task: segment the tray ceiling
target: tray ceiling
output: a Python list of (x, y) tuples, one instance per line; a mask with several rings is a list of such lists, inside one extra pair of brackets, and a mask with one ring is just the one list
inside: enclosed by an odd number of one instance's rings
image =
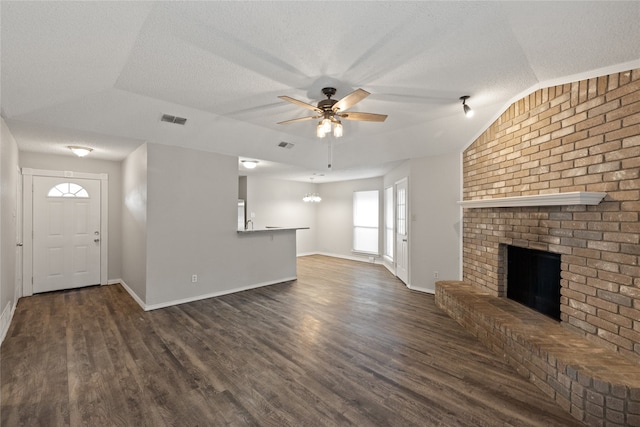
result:
[[(314, 104), (322, 98), (321, 87), (335, 86), (337, 99), (360, 87), (372, 93), (352, 110), (388, 114), (386, 123), (344, 122), (345, 136), (335, 141), (333, 170), (325, 179), (375, 175), (406, 159), (459, 151), (476, 137), (516, 98), (541, 85), (596, 75), (602, 70), (640, 67), (640, 2), (129, 2), (1, 2), (2, 113), (21, 150), (66, 154), (65, 146), (82, 144), (95, 147), (91, 157), (120, 160), (143, 142), (167, 144), (263, 160), (274, 174), (287, 172), (289, 178), (306, 179), (311, 171), (325, 171), (327, 160), (326, 140), (316, 139), (313, 121), (282, 126), (275, 123), (302, 116), (299, 108), (276, 98), (282, 94)], [(465, 119), (458, 97), (470, 94), (469, 105), (477, 112), (472, 120)], [(159, 121), (163, 113), (188, 118), (185, 127)], [(282, 140), (296, 144), (294, 149), (284, 150), (277, 146)]]

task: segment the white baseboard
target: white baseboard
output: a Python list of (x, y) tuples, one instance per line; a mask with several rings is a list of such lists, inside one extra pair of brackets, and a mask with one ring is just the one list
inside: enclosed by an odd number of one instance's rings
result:
[(126, 284), (124, 280), (120, 279), (116, 280), (118, 281), (110, 281), (108, 282), (114, 282), (108, 284), (114, 284), (119, 283), (136, 302), (142, 309), (146, 311), (146, 305), (134, 291)]
[(383, 260), (382, 264), (392, 275), (396, 276), (395, 267), (387, 262), (384, 262)]
[(369, 261), (369, 257), (373, 255), (363, 255), (359, 256), (330, 253), (324, 252), (318, 252), (308, 255), (319, 255), (356, 261), (376, 264), (383, 265), (382, 258), (378, 256), (374, 256), (374, 262)]
[(433, 289), (424, 288), (408, 285), (410, 286), (406, 286), (410, 289), (413, 290), (430, 294), (435, 294), (435, 290)]
[(209, 293), (187, 298), (149, 305), (143, 302), (135, 292), (122, 280), (115, 281), (112, 283), (120, 283), (123, 287), (140, 306), (145, 311), (149, 311), (168, 307), (201, 300), (225, 295), (243, 291), (281, 283), (295, 280), (298, 278), (294, 276), (270, 281), (264, 282), (227, 290)]
[(0, 344), (3, 342), (9, 329), (17, 304), (13, 304), (9, 301), (2, 312), (0, 319)]
[(301, 257), (314, 255), (318, 254), (315, 252), (309, 252), (305, 253), (298, 253), (297, 252), (296, 257)]

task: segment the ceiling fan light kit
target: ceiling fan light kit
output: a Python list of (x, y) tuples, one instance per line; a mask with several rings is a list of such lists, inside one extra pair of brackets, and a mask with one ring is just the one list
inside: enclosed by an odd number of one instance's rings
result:
[(326, 87), (321, 90), (327, 98), (318, 102), (317, 106), (312, 105), (287, 96), (279, 96), (279, 98), (286, 101), (313, 111), (318, 115), (298, 118), (281, 122), (278, 124), (289, 124), (301, 121), (321, 119), (316, 128), (316, 133), (317, 137), (322, 138), (333, 131), (333, 136), (337, 138), (343, 136), (344, 130), (340, 119), (359, 121), (365, 121), (382, 122), (386, 120), (387, 115), (370, 113), (348, 112), (345, 111), (371, 94), (363, 89), (357, 89), (339, 100), (330, 99), (336, 93), (336, 89), (331, 87)]
[(342, 137), (343, 135), (343, 127), (340, 121), (338, 120), (336, 120), (334, 128), (334, 137)]

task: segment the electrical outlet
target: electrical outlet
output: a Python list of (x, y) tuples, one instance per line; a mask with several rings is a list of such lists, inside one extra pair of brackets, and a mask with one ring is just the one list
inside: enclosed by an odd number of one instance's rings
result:
[(191, 281), (192, 283), (196, 283), (198, 279), (198, 277), (195, 273), (194, 275), (192, 275)]
[(439, 278), (439, 274), (438, 271), (434, 271), (433, 275), (434, 279), (438, 279)]

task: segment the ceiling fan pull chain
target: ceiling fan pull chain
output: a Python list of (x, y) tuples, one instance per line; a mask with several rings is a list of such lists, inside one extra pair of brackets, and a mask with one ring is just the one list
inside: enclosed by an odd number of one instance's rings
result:
[(332, 147), (333, 137), (330, 137), (327, 142), (328, 142), (328, 169), (331, 170), (332, 166), (332, 160), (333, 154)]

